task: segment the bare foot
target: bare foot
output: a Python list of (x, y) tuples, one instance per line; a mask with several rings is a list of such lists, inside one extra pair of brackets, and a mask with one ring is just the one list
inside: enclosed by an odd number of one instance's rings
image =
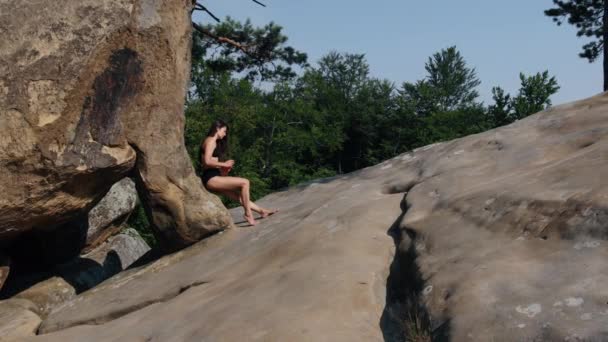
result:
[(269, 210), (267, 209), (263, 209), (261, 215), (262, 218), (265, 218), (274, 214), (278, 212), (280, 210), (276, 209)]
[(243, 216), (248, 223), (252, 226), (254, 226), (258, 224), (258, 222), (254, 219), (252, 215), (250, 216), (249, 216), (245, 214)]

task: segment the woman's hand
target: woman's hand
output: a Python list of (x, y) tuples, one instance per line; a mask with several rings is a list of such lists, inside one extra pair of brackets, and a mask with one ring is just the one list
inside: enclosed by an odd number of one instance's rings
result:
[(230, 172), (232, 168), (230, 167), (221, 167), (220, 170), (220, 175), (223, 176), (227, 176), (229, 172)]
[(222, 176), (226, 176), (231, 170), (235, 163), (234, 160), (229, 160), (225, 162), (220, 166), (220, 175)]

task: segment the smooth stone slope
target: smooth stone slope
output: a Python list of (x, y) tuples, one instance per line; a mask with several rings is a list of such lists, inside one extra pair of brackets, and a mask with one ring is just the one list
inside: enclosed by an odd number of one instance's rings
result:
[[(608, 256), (607, 231), (608, 215), (608, 94), (553, 108), (506, 127), (454, 141), (428, 146), (360, 171), (337, 178), (313, 182), (267, 196), (260, 203), (282, 210), (256, 227), (242, 227), (225, 232), (147, 266), (121, 273), (51, 313), (39, 329), (44, 334), (32, 340), (56, 341), (75, 340), (107, 341), (132, 340), (186, 341), (350, 341), (403, 340), (405, 322), (412, 318), (430, 329), (437, 340), (466, 341), (531, 341), (566, 340), (605, 341), (608, 337), (608, 268), (605, 261)], [(241, 209), (235, 209), (232, 215), (240, 222)]]

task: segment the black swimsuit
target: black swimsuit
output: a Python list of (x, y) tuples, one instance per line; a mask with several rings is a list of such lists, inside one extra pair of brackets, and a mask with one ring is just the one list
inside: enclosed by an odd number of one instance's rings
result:
[(202, 179), (204, 186), (206, 187), (209, 180), (214, 177), (216, 176), (220, 176), (220, 172), (219, 169), (213, 168), (208, 168), (210, 169), (205, 169), (203, 170)]
[[(206, 188), (208, 181), (212, 178), (216, 176), (220, 176), (220, 170), (216, 168), (210, 168), (206, 169), (203, 169), (202, 178), (203, 183)], [(218, 157), (217, 153), (217, 147), (215, 148), (212, 155), (214, 157)], [(205, 152), (201, 150), (201, 154)]]

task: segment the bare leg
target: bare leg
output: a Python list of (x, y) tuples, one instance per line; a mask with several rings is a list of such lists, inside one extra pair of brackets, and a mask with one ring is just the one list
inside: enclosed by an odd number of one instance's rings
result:
[[(269, 216), (279, 211), (276, 209), (269, 209), (263, 208), (259, 206), (253, 202), (249, 201), (251, 202), (249, 204), (252, 210), (258, 213), (264, 218)], [(224, 191), (221, 193), (233, 200), (239, 202), (242, 206), (243, 202), (241, 196), (237, 193), (233, 191)]]
[(226, 191), (239, 192), (243, 207), (245, 212), (244, 217), (251, 225), (256, 225), (257, 223), (254, 218), (252, 212), (252, 208), (250, 205), (249, 194), (250, 184), (248, 179), (237, 177), (224, 177), (218, 176), (210, 179), (207, 184), (207, 188), (212, 191), (223, 193)]
[[(243, 202), (241, 197), (239, 193), (232, 191), (222, 191), (221, 193), (231, 199), (238, 202), (243, 206)], [(263, 213), (263, 209), (258, 206), (253, 202), (250, 201), (249, 206), (251, 207), (252, 211), (262, 214)]]
[(257, 223), (254, 219), (251, 208), (250, 203), (251, 203), (249, 189), (250, 191), (250, 184), (249, 180), (245, 179), (245, 181), (241, 189), (241, 197), (243, 208), (245, 209), (245, 213), (244, 214), (245, 218), (249, 223), (253, 225), (257, 224)]

